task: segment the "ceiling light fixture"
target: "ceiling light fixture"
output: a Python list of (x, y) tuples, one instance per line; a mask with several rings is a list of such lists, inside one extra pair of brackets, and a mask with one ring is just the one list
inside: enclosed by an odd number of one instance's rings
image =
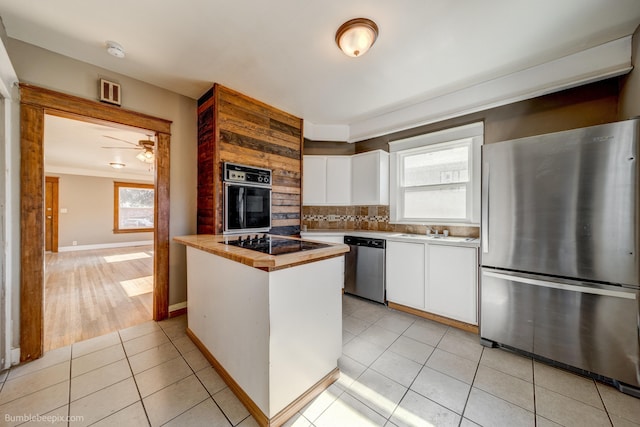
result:
[(136, 158), (141, 161), (147, 163), (153, 163), (154, 161), (154, 156), (153, 149), (149, 147), (145, 147), (144, 152), (141, 152), (136, 155)]
[(358, 57), (366, 53), (375, 42), (378, 35), (378, 28), (375, 22), (366, 18), (358, 18), (347, 21), (340, 26), (336, 33), (335, 40), (337, 44), (344, 53), (351, 57)]
[(119, 58), (124, 58), (125, 56), (125, 52), (123, 48), (119, 43), (112, 41), (107, 41), (106, 44), (106, 48), (108, 53), (113, 56)]
[(124, 163), (114, 162), (110, 162), (109, 164), (112, 168), (117, 169), (121, 169), (125, 167), (126, 165)]

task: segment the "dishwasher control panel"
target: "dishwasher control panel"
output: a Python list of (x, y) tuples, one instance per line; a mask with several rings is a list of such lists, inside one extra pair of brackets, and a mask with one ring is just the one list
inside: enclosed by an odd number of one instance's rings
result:
[(362, 246), (374, 248), (385, 249), (386, 247), (386, 240), (382, 239), (371, 238), (350, 236), (344, 236), (344, 243), (348, 245), (358, 246)]

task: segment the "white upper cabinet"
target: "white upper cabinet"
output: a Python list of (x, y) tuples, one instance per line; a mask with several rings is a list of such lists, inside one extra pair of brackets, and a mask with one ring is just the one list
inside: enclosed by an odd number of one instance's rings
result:
[(303, 156), (303, 205), (321, 205), (326, 204), (326, 194), (327, 184), (326, 180), (327, 166), (327, 156)]
[(316, 205), (389, 205), (389, 154), (382, 149), (350, 156), (339, 156), (307, 155), (303, 156), (303, 205), (311, 206)]
[(389, 153), (382, 150), (376, 150), (355, 155), (351, 157), (352, 167), (351, 171), (352, 175), (351, 186), (351, 205), (389, 205)]
[(349, 205), (351, 198), (351, 156), (333, 156), (307, 155), (303, 157), (303, 205)]
[(326, 181), (326, 190), (327, 192), (326, 203), (330, 205), (349, 205), (351, 202), (351, 171), (352, 165), (350, 156), (327, 156)]

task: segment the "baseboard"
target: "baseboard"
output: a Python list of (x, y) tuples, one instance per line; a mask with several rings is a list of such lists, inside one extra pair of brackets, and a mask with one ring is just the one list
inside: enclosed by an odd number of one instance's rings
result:
[(268, 418), (242, 388), (226, 370), (193, 332), (187, 327), (186, 332), (187, 335), (210, 363), (229, 388), (236, 396), (256, 420), (261, 427), (265, 427), (269, 425), (269, 420)]
[(11, 351), (11, 365), (16, 365), (20, 363), (20, 357), (21, 353), (20, 348), (13, 348)]
[(169, 318), (171, 318), (179, 316), (187, 313), (187, 301), (179, 303), (170, 305), (168, 309), (169, 313)]
[(153, 245), (153, 239), (148, 241), (141, 241), (125, 242), (111, 243), (97, 244), (85, 245), (67, 246), (63, 246), (58, 248), (58, 252), (66, 252), (86, 250), (105, 249), (124, 247), (143, 246), (149, 245)]
[(338, 379), (340, 375), (340, 371), (337, 367), (295, 400), (288, 405), (270, 419), (261, 410), (258, 406), (209, 351), (206, 347), (191, 330), (187, 327), (186, 332), (187, 335), (210, 363), (214, 369), (255, 419), (260, 427), (280, 427), (289, 419), (302, 409), (310, 402)]
[(470, 324), (435, 314), (426, 312), (413, 308), (391, 302), (388, 302), (388, 307), (396, 310), (401, 311), (431, 320), (469, 332), (479, 335), (479, 326)]

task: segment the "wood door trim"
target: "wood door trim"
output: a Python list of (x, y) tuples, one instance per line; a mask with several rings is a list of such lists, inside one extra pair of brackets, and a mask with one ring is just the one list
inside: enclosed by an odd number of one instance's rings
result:
[(48, 109), (47, 113), (63, 117), (72, 118), (95, 123), (97, 121), (120, 124), (138, 129), (147, 129), (162, 133), (170, 134), (171, 121), (132, 111), (98, 102), (27, 84), (21, 83), (20, 88), (21, 104), (27, 104)]
[(51, 182), (53, 186), (52, 189), (52, 210), (51, 214), (52, 218), (51, 225), (52, 231), (51, 252), (56, 253), (58, 252), (58, 231), (59, 219), (58, 215), (59, 201), (59, 178), (47, 176), (45, 179), (46, 182)]
[(165, 319), (168, 315), (169, 275), (169, 162), (170, 131), (171, 121), (127, 110), (121, 108), (26, 84), (20, 84), (21, 106), (20, 110), (21, 168), (20, 173), (21, 179), (20, 202), (21, 208), (20, 225), (21, 229), (20, 280), (20, 361), (35, 360), (43, 355), (44, 290), (44, 121), (45, 113), (92, 122), (107, 122), (156, 132), (158, 140), (155, 170), (156, 197), (155, 201), (154, 268), (153, 317), (155, 321)]

